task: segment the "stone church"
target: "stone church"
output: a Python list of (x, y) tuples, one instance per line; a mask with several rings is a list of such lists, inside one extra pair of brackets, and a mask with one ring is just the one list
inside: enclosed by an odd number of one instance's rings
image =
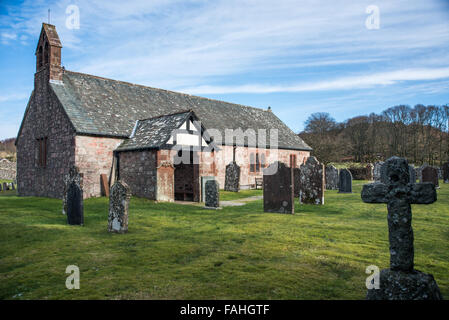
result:
[[(36, 71), (34, 79), (34, 89), (29, 99), (16, 141), (17, 151), (17, 178), (19, 195), (62, 198), (63, 178), (72, 166), (77, 166), (83, 175), (84, 198), (102, 196), (101, 175), (106, 176), (110, 186), (116, 179), (122, 179), (131, 187), (133, 195), (155, 200), (168, 201), (178, 200), (201, 201), (202, 181), (213, 176), (218, 180), (220, 187), (224, 186), (226, 165), (235, 160), (240, 167), (240, 188), (248, 188), (254, 185), (256, 178), (261, 178), (263, 169), (277, 159), (292, 167), (300, 166), (309, 156), (311, 148), (281, 121), (270, 109), (266, 110), (129, 83), (66, 70), (61, 64), (61, 44), (55, 26), (43, 23), (36, 51)], [(225, 139), (230, 134), (233, 139)], [(272, 132), (276, 133), (274, 141)]]

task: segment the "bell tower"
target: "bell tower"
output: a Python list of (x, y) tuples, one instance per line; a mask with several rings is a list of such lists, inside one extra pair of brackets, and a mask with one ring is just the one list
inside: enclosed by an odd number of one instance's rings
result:
[(41, 73), (44, 72), (48, 81), (62, 81), (61, 52), (62, 46), (54, 25), (43, 23), (35, 55), (36, 55), (36, 76)]

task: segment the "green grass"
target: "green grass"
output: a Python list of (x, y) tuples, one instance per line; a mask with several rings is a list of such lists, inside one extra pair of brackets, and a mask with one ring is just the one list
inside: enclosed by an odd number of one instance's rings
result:
[[(373, 264), (386, 269), (389, 265), (387, 219), (386, 205), (365, 204), (360, 200), (361, 181), (354, 181), (354, 194), (339, 194), (335, 191), (326, 191), (325, 206), (296, 205), (296, 215), (288, 215), (264, 213), (262, 199), (239, 207), (226, 207), (221, 210), (206, 210), (197, 206), (153, 202), (144, 199), (132, 198), (130, 208), (129, 234), (120, 235), (107, 233), (108, 200), (104, 198), (88, 199), (85, 203), (85, 227), (68, 226), (62, 213), (60, 200), (39, 198), (0, 197), (0, 299), (365, 299), (365, 267)], [(449, 297), (449, 185), (441, 183), (437, 203), (430, 205), (413, 205), (413, 224), (415, 236), (415, 261), (417, 269), (433, 274), (444, 296)], [(80, 290), (65, 289), (66, 267), (73, 264), (80, 268)], [(238, 196), (222, 192), (222, 199)]]
[(232, 192), (228, 191), (220, 190), (220, 201), (236, 200), (244, 198), (246, 198), (254, 196), (262, 196), (263, 194), (263, 190), (259, 189), (257, 190), (241, 190), (238, 192)]

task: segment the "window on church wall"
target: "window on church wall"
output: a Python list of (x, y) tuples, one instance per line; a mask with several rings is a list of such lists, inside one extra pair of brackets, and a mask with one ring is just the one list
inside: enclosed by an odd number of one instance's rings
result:
[(297, 160), (296, 155), (292, 154), (290, 156), (290, 167), (292, 168), (296, 168), (297, 166)]
[(37, 139), (38, 157), (38, 167), (45, 168), (47, 164), (47, 159), (48, 143), (47, 145), (48, 138), (46, 137), (42, 138)]
[(252, 153), (250, 155), (250, 172), (256, 172), (255, 159), (255, 155), (256, 154)]
[(256, 153), (256, 172), (259, 172), (260, 170), (260, 166), (259, 155), (260, 154)]

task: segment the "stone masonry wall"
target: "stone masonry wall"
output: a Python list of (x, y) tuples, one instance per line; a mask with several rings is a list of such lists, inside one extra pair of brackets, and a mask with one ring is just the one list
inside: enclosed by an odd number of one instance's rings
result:
[(84, 188), (83, 192), (84, 198), (97, 197), (101, 196), (101, 185), (100, 174), (106, 174), (109, 181), (113, 162), (113, 152), (123, 140), (115, 138), (96, 137), (88, 136), (76, 136), (75, 141), (75, 162), (83, 176)]
[(136, 196), (156, 200), (156, 185), (157, 177), (156, 173), (157, 161), (157, 151), (153, 150), (147, 151), (137, 151), (119, 152), (119, 172), (120, 178), (131, 188), (133, 196)]
[[(75, 161), (75, 133), (73, 128), (57, 98), (51, 89), (48, 84), (48, 69), (45, 68), (36, 73), (34, 94), (30, 98), (30, 104), (23, 121), (21, 130), (17, 144), (17, 171), (18, 193), (21, 196), (37, 196), (57, 198), (62, 198), (63, 186), (63, 178)], [(38, 151), (39, 145), (37, 139), (47, 137), (47, 164), (45, 168), (39, 167), (38, 158), (39, 154)]]
[(11, 180), (15, 180), (16, 178), (16, 162), (12, 162), (6, 159), (0, 159), (0, 179)]

